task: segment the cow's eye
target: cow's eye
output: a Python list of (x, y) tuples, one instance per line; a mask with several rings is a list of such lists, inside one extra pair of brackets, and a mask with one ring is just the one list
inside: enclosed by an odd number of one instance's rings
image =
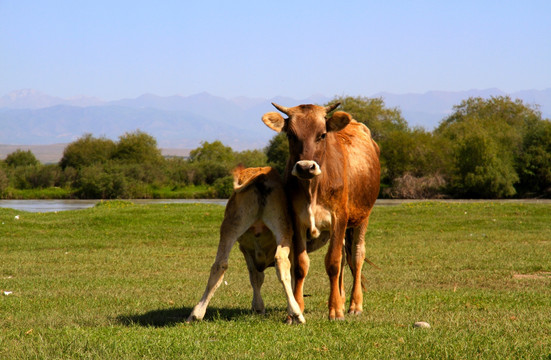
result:
[(324, 140), (326, 137), (326, 133), (323, 133), (319, 135), (317, 139), (318, 142)]

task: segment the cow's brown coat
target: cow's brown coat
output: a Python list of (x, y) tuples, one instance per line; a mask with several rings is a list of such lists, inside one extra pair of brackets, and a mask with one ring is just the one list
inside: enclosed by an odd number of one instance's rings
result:
[(336, 112), (331, 116), (327, 115), (337, 107), (324, 107), (313, 105), (301, 105), (290, 109), (274, 104), (276, 108), (287, 115), (286, 119), (276, 112), (267, 113), (263, 117), (263, 122), (273, 130), (286, 132), (289, 140), (290, 155), (285, 174), (285, 189), (292, 208), (295, 232), (296, 266), (295, 297), (302, 311), (304, 310), (303, 283), (309, 267), (308, 251), (314, 250), (329, 241), (329, 246), (325, 261), (326, 270), (330, 280), (329, 319), (344, 319), (344, 305), (345, 300), (342, 271), (344, 241), (348, 262), (352, 271), (354, 280), (350, 302), (349, 313), (360, 314), (363, 309), (363, 297), (361, 285), (361, 270), (365, 255), (364, 239), (369, 217), (379, 191), (380, 176), (379, 149), (366, 126), (353, 120), (350, 115), (344, 112)]

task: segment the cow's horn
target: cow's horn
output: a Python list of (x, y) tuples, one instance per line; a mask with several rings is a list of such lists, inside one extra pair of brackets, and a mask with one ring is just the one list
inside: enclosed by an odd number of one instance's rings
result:
[(325, 107), (326, 111), (326, 113), (329, 113), (334, 110), (339, 106), (342, 104), (339, 102), (336, 103), (331, 105), (329, 105)]
[(281, 112), (287, 115), (288, 115), (289, 109), (289, 108), (282, 106), (272, 102), (272, 105)]

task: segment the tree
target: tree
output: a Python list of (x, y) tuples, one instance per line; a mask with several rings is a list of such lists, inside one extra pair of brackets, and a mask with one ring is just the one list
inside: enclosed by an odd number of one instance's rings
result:
[(501, 156), (499, 144), (488, 132), (480, 131), (469, 134), (458, 142), (456, 153), (456, 171), (453, 176), (451, 185), (455, 192), (463, 197), (488, 198), (493, 198), (510, 197), (516, 193), (514, 185), (519, 179), (514, 169), (510, 156)]
[(516, 169), (519, 176), (519, 183), (518, 188), (520, 193), (530, 195), (538, 195), (551, 196), (551, 121), (547, 120), (542, 120), (527, 129), (524, 138), (522, 151), (516, 164)]
[(162, 162), (163, 158), (160, 149), (158, 149), (156, 139), (147, 133), (138, 130), (134, 132), (129, 132), (119, 137), (119, 140), (116, 144), (112, 157), (114, 159), (132, 163), (139, 163), (137, 164), (149, 163), (158, 164)]
[(111, 158), (115, 149), (115, 143), (111, 140), (107, 139), (103, 137), (99, 138), (95, 138), (90, 134), (86, 134), (77, 140), (69, 144), (64, 150), (62, 158), (59, 163), (62, 169), (69, 167), (77, 169), (99, 163), (104, 163)]
[(217, 179), (229, 176), (232, 168), (237, 165), (235, 162), (235, 154), (231, 147), (225, 146), (221, 141), (215, 141), (211, 143), (202, 141), (201, 146), (191, 151), (189, 161), (195, 171), (195, 184), (199, 180), (211, 186)]
[(442, 141), (423, 129), (414, 129), (409, 131), (396, 130), (392, 130), (385, 135), (384, 140), (380, 141), (381, 155), (382, 177), (388, 183), (392, 183), (397, 179), (406, 174), (409, 176), (420, 177), (432, 176), (442, 173), (448, 162), (442, 148), (445, 146)]
[(1, 197), (4, 191), (8, 186), (9, 182), (9, 180), (2, 166), (0, 166), (0, 195)]
[(223, 163), (233, 162), (235, 157), (234, 152), (231, 147), (226, 146), (220, 141), (217, 140), (211, 143), (205, 141), (201, 142), (201, 146), (191, 151), (189, 158), (190, 162), (199, 162), (212, 161), (216, 162)]
[(289, 147), (287, 139), (285, 133), (279, 133), (273, 137), (270, 141), (268, 145), (265, 149), (268, 165), (276, 169), (280, 174), (284, 174), (288, 158), (289, 158)]
[(262, 167), (267, 165), (267, 155), (262, 151), (257, 149), (255, 150), (246, 150), (236, 153), (235, 154), (235, 161), (236, 165), (241, 164), (245, 167)]
[(449, 176), (451, 181), (450, 188), (455, 195), (492, 198), (513, 196), (517, 192), (514, 186), (520, 179), (517, 171), (519, 167), (518, 163), (523, 153), (523, 143), (529, 130), (541, 122), (541, 114), (536, 108), (525, 105), (522, 101), (500, 96), (488, 99), (476, 98), (469, 98), (454, 107), (454, 111), (448, 118), (444, 119), (435, 131), (436, 135), (448, 140), (453, 164), (450, 168)]
[(40, 164), (33, 153), (29, 150), (25, 151), (18, 149), (17, 150), (7, 155), (5, 162), (8, 166), (14, 168), (22, 166), (36, 166)]
[(382, 98), (377, 98), (341, 96), (333, 99), (326, 105), (331, 105), (337, 102), (341, 103), (339, 110), (347, 112), (352, 115), (355, 120), (365, 124), (370, 130), (374, 139), (379, 142), (384, 140), (393, 131), (408, 132), (409, 128), (407, 122), (403, 117), (399, 108), (387, 108)]

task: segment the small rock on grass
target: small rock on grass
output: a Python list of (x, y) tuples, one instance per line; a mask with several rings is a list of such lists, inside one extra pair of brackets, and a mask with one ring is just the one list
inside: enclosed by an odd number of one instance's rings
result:
[(417, 322), (416, 321), (413, 325), (414, 328), (431, 328), (431, 325), (429, 323), (421, 321)]

